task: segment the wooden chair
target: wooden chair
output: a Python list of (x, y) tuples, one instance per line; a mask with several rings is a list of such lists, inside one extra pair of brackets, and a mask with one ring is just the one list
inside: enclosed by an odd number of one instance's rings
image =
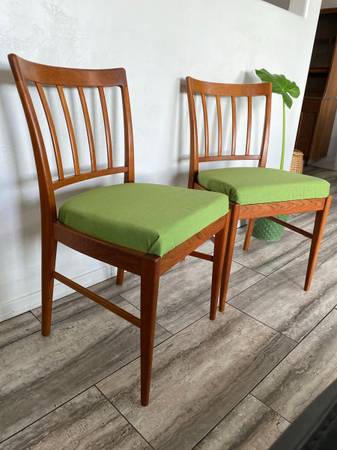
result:
[[(147, 406), (149, 399), (159, 277), (188, 255), (204, 258), (213, 262), (210, 317), (213, 321), (216, 314), (226, 238), (226, 206), (220, 196), (197, 198), (191, 190), (176, 187), (140, 184), (134, 183), (134, 154), (131, 115), (125, 69), (89, 70), (54, 67), (33, 63), (11, 54), (9, 59), (26, 117), (33, 147), (39, 185), (42, 229), (42, 335), (49, 336), (51, 328), (53, 285), (54, 279), (58, 280), (131, 323), (140, 328), (141, 368), (141, 404)], [(59, 242), (84, 254), (119, 268), (117, 282), (122, 283), (124, 269), (141, 276), (141, 294), (140, 319), (63, 275), (55, 271), (56, 250)], [(150, 253), (114, 242), (114, 239), (134, 239), (132, 230), (138, 222), (137, 212), (129, 209), (135, 207), (140, 215), (144, 211), (143, 218), (154, 209), (154, 217), (160, 216), (159, 202), (165, 202), (165, 198), (178, 197), (175, 205), (164, 205), (181, 218), (174, 224), (175, 216), (165, 224), (167, 236), (177, 244), (171, 236), (174, 228), (179, 243), (173, 247), (159, 248), (156, 252)], [(105, 90), (109, 87), (120, 88), (123, 110), (125, 161), (123, 166), (115, 166), (113, 162), (112, 141)], [(91, 166), (89, 170), (84, 171), (79, 164), (78, 143), (75, 136), (73, 123), (64, 91), (65, 86), (78, 92), (86, 128)], [(65, 218), (61, 221), (58, 217), (55, 200), (55, 191), (71, 184), (94, 178), (119, 173), (124, 174), (124, 183), (90, 190), (71, 198), (60, 209)], [(96, 90), (99, 95), (105, 132), (107, 161), (106, 168), (98, 168), (96, 161), (96, 151), (93, 132), (84, 87)], [(73, 172), (67, 175), (64, 166), (55, 122), (44, 87), (56, 88), (63, 111), (72, 151)], [(82, 230), (81, 226), (89, 228), (96, 219), (94, 213), (100, 195), (106, 209), (107, 203), (111, 209), (109, 220), (113, 221), (116, 214), (121, 221), (118, 208), (123, 209), (125, 215), (122, 226), (128, 227), (124, 233), (114, 221), (111, 225), (111, 238), (103, 239)], [(53, 178), (40, 122), (28, 86), (29, 82), (36, 86), (49, 128), (57, 169), (57, 177)], [(193, 251), (213, 235), (216, 234), (214, 257)], [(145, 240), (158, 230), (151, 228), (151, 222), (146, 230), (136, 230), (142, 239), (145, 232)], [(204, 225), (200, 226), (202, 214), (207, 211), (210, 203), (213, 217), (204, 219)], [(159, 236), (155, 236), (154, 244), (170, 242), (161, 237), (162, 230), (159, 226)], [(70, 226), (63, 222), (77, 223), (71, 214), (79, 213), (78, 225)], [(129, 206), (117, 201), (121, 196), (126, 195)], [(103, 221), (97, 228), (98, 235), (104, 231)], [(105, 196), (116, 198), (116, 203), (108, 203)], [(180, 196), (185, 204), (178, 212)], [(141, 190), (145, 191), (145, 198), (139, 199)], [(185, 227), (185, 216), (192, 223)], [(141, 204), (132, 203), (134, 195)], [(197, 230), (190, 214), (199, 224)], [(119, 193), (114, 196), (115, 189)]]
[[(270, 83), (244, 84), (226, 84), (201, 81), (187, 76), (187, 89), (190, 124), (190, 161), (189, 188), (211, 190), (228, 194), (230, 201), (230, 222), (220, 298), (220, 311), (224, 311), (237, 228), (239, 219), (248, 219), (248, 225), (243, 249), (248, 250), (256, 218), (266, 217), (312, 240), (304, 288), (307, 291), (310, 287), (318, 256), (320, 244), (331, 203), (331, 196), (329, 196), (329, 183), (320, 179), (278, 170), (265, 168), (266, 165), (270, 128), (272, 88)], [(253, 97), (265, 97), (265, 102), (262, 141), (259, 151), (252, 152), (251, 147), (253, 104)], [(237, 152), (237, 97), (247, 98), (247, 122), (245, 146), (242, 152)], [(313, 232), (308, 232), (278, 218), (277, 216), (308, 212), (316, 211), (316, 217)], [(232, 126), (231, 133), (231, 148), (229, 154), (223, 151), (223, 118), (221, 104), (221, 97), (230, 97)], [(256, 161), (258, 168), (230, 168), (199, 171), (199, 163), (217, 161)], [(217, 121), (217, 147), (214, 152), (210, 152), (210, 138), (207, 102), (206, 98), (214, 98)], [(195, 96), (200, 96), (202, 105), (204, 138), (204, 151), (199, 150), (197, 116), (196, 111)], [(254, 199), (249, 198), (255, 189)]]

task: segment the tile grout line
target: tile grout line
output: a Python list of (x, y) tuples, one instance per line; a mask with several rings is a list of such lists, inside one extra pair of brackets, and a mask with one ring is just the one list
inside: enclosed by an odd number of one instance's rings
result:
[(2, 440), (0, 440), (0, 444), (2, 444), (20, 433), (44, 418), (57, 410), (84, 393), (95, 386), (94, 384), (86, 388), (81, 391), (67, 400), (49, 411), (36, 419), (19, 430)]
[(248, 394), (250, 395), (265, 406), (266, 407), (273, 412), (275, 412), (277, 414), (286, 421), (290, 424), (294, 423), (293, 422), (285, 417), (277, 411), (275, 410), (270, 406), (266, 404), (260, 399), (253, 394), (251, 393)]
[(286, 335), (282, 332), (281, 331), (274, 328), (268, 324), (267, 324), (259, 319), (255, 318), (245, 311), (240, 310), (238, 307), (229, 303), (229, 305), (241, 313), (245, 315), (251, 319), (257, 322), (273, 331), (291, 341), (297, 346), (301, 341), (297, 341), (294, 339)]
[[(291, 353), (295, 351), (300, 344), (314, 331), (323, 320), (335, 310), (334, 306), (315, 326), (301, 341), (296, 343), (296, 344), (291, 351), (286, 354), (274, 367), (274, 368), (269, 371), (251, 390), (249, 393), (274, 411), (279, 414), (280, 413), (270, 406), (265, 404), (262, 400), (252, 393), (257, 387), (260, 384), (287, 358)], [(286, 420), (291, 423), (292, 422), (287, 419)]]
[(155, 450), (155, 449), (151, 444), (141, 433), (127, 418), (119, 409), (104, 393), (95, 383), (95, 387), (100, 393), (116, 410), (120, 416), (122, 416), (131, 427), (150, 447), (151, 449)]

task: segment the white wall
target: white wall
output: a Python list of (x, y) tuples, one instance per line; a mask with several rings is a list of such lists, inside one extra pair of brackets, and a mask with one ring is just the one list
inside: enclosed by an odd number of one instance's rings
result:
[[(10, 75), (6, 55), (12, 51), (28, 59), (55, 65), (89, 67), (125, 66), (128, 74), (134, 125), (137, 179), (152, 182), (187, 184), (189, 143), (187, 108), (185, 94), (180, 93), (180, 80), (189, 74), (199, 78), (217, 81), (237, 82), (254, 80), (253, 72), (255, 68), (265, 67), (274, 72), (284, 73), (304, 89), (321, 0), (311, 0), (305, 18), (259, 0), (169, 0), (126, 0), (122, 1), (110, 0), (34, 0), (1, 0), (0, 5), (0, 206), (1, 210), (0, 245), (0, 320), (22, 312), (39, 304), (40, 274), (39, 209), (35, 168), (28, 134), (20, 103)], [(58, 269), (86, 284), (101, 280), (113, 272), (105, 266), (61, 247), (58, 260)], [(279, 163), (281, 106), (280, 99), (274, 96), (271, 142), (268, 165), (276, 167)], [(287, 164), (290, 161), (301, 105), (301, 98), (288, 115)], [(56, 298), (68, 291), (59, 285), (56, 289)]]

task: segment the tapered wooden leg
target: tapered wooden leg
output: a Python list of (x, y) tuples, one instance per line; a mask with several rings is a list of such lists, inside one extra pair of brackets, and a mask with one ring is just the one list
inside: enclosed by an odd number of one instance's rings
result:
[(227, 297), (228, 288), (231, 269), (233, 255), (238, 223), (239, 219), (240, 205), (238, 204), (234, 204), (231, 208), (230, 214), (230, 218), (228, 235), (222, 276), (220, 296), (220, 301), (219, 310), (223, 313), (225, 306), (225, 304)]
[(141, 359), (141, 403), (143, 406), (147, 406), (149, 402), (150, 387), (151, 383), (152, 367), (153, 351), (155, 332), (157, 303), (159, 284), (160, 271), (159, 270), (159, 259), (154, 262), (152, 261), (144, 263), (141, 276)]
[(117, 268), (117, 272), (116, 283), (118, 285), (122, 285), (124, 280), (124, 270), (120, 268)]
[(49, 336), (51, 331), (52, 307), (53, 294), (54, 280), (53, 274), (55, 270), (55, 266), (57, 246), (57, 242), (53, 239), (51, 235), (47, 235), (46, 237), (42, 236), (42, 306), (42, 336)]
[(304, 290), (307, 291), (309, 290), (311, 286), (314, 273), (317, 263), (320, 245), (330, 208), (331, 202), (331, 196), (326, 199), (325, 205), (323, 210), (316, 212), (316, 215), (314, 229), (309, 258), (306, 275)]
[(246, 233), (245, 239), (244, 243), (243, 248), (244, 251), (248, 251), (250, 246), (251, 239), (254, 227), (255, 220), (253, 219), (249, 219), (248, 221)]
[(213, 261), (212, 282), (211, 293), (210, 316), (210, 320), (215, 320), (219, 296), (220, 285), (221, 283), (221, 278), (224, 262), (225, 250), (227, 242), (227, 238), (229, 225), (229, 219), (230, 215), (228, 213), (225, 220), (224, 228), (215, 235), (215, 239)]

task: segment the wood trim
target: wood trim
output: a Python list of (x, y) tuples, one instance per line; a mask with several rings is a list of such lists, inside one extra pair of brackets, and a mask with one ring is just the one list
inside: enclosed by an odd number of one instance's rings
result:
[(49, 106), (47, 98), (44, 91), (43, 86), (39, 83), (35, 83), (38, 92), (45, 114), (47, 120), (50, 133), (53, 145), (58, 175), (59, 180), (64, 180), (64, 173), (61, 154), (59, 144), (55, 127), (51, 112)]
[(113, 166), (112, 145), (112, 141), (110, 125), (109, 117), (104, 89), (101, 85), (98, 88), (101, 105), (104, 125), (105, 134), (107, 151), (107, 156), (108, 168), (112, 168)]
[(190, 256), (205, 260), (210, 261), (212, 262), (214, 258), (213, 257), (212, 255), (196, 251), (192, 251), (190, 254)]
[(160, 271), (161, 275), (167, 271), (178, 262), (182, 260), (185, 256), (190, 254), (196, 249), (203, 243), (209, 239), (223, 228), (225, 224), (226, 215), (225, 215), (219, 219), (200, 231), (190, 238), (170, 251), (161, 258)]
[(127, 173), (129, 168), (121, 166), (123, 167), (114, 167), (106, 169), (97, 170), (94, 172), (83, 172), (80, 174), (75, 176), (71, 176), (67, 177), (62, 180), (56, 181), (53, 182), (53, 189), (56, 190), (68, 185), (78, 182), (84, 181), (86, 180), (103, 176), (111, 175), (119, 173)]
[(232, 127), (231, 146), (231, 155), (234, 157), (236, 153), (236, 139), (237, 131), (236, 133), (237, 126), (237, 122), (236, 115), (237, 117), (236, 110), (236, 97), (232, 96), (231, 99), (232, 122)]
[(306, 237), (312, 240), (313, 234), (296, 226), (292, 224), (282, 220), (276, 217), (268, 217), (268, 219), (285, 227), (293, 231)]
[(218, 135), (218, 156), (221, 156), (222, 152), (222, 138), (223, 140), (222, 133), (222, 114), (221, 107), (220, 98), (217, 94), (216, 99), (216, 105), (217, 115)]
[(116, 305), (112, 303), (100, 296), (94, 292), (80, 285), (74, 281), (61, 274), (57, 272), (53, 273), (54, 278), (62, 283), (98, 304), (109, 310), (120, 317), (126, 320), (135, 326), (140, 327), (140, 319)]
[(198, 157), (198, 161), (201, 162), (222, 161), (250, 161), (248, 160), (254, 161), (258, 161), (260, 160), (260, 156), (256, 155), (250, 155), (248, 156), (235, 154), (237, 155), (228, 155), (214, 156), (202, 157)]
[(320, 14), (322, 15), (327, 14), (333, 14), (337, 13), (337, 8), (333, 7), (335, 8), (323, 8), (320, 10)]
[(297, 200), (282, 202), (265, 203), (248, 205), (240, 205), (240, 214), (239, 219), (246, 219), (259, 218), (285, 214), (285, 215), (321, 210), (324, 208), (325, 199), (319, 198), (314, 199)]
[(141, 273), (141, 259), (148, 259), (152, 260), (160, 258), (155, 256), (150, 255), (134, 250), (97, 239), (72, 229), (58, 222), (54, 223), (54, 232), (56, 240), (71, 248), (89, 256), (117, 267), (121, 267), (130, 272), (140, 275)]
[(58, 92), (62, 107), (67, 127), (70, 142), (71, 146), (73, 160), (74, 170), (75, 175), (79, 175), (80, 171), (78, 153), (77, 145), (74, 130), (70, 113), (65, 96), (64, 91), (62, 86), (57, 85), (56, 88)]
[(202, 105), (204, 121), (204, 139), (205, 149), (204, 153), (205, 157), (208, 157), (209, 155), (209, 133), (208, 116), (207, 107), (205, 97), (206, 96), (202, 94), (201, 96), (202, 100)]
[(77, 89), (79, 94), (80, 101), (82, 108), (83, 115), (85, 123), (89, 148), (91, 167), (92, 172), (96, 172), (96, 161), (95, 148), (92, 127), (87, 104), (84, 91), (82, 87), (78, 87)]

